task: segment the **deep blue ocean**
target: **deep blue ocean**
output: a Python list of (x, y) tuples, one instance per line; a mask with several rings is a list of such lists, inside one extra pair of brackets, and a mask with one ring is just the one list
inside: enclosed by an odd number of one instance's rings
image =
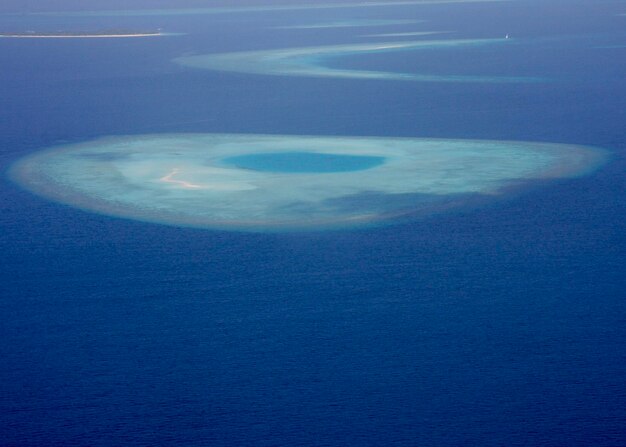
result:
[[(626, 2), (609, 0), (521, 1), (509, 2), (208, 14), (100, 17), (0, 16), (1, 29), (162, 29), (181, 36), (128, 39), (0, 39), (0, 423), (0, 446), (120, 446), (124, 445), (289, 446), (626, 446), (626, 177), (626, 15)], [(10, 182), (4, 174), (14, 160), (43, 148), (108, 136), (162, 132), (195, 132), (422, 137), (536, 141), (597, 146), (611, 151), (611, 161), (590, 175), (551, 182), (478, 208), (468, 208), (396, 225), (356, 230), (263, 234), (180, 228), (99, 215), (41, 199)], [(353, 56), (332, 62), (338, 66), (393, 71), (547, 77), (550, 83), (442, 83), (269, 76), (197, 70), (173, 64), (172, 58), (192, 54), (376, 41), (365, 34), (450, 30), (442, 38), (492, 38), (510, 34), (516, 45)], [(274, 27), (360, 19), (413, 19), (425, 22), (384, 26), (299, 29)]]

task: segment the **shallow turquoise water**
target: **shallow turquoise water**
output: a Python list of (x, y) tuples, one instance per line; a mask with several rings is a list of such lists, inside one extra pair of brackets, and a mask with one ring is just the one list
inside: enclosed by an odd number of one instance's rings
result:
[(287, 152), (285, 153), (257, 153), (234, 156), (222, 159), (222, 163), (239, 168), (267, 172), (296, 173), (318, 173), (345, 172), (365, 170), (382, 165), (385, 161), (385, 157), (371, 156), (361, 156), (304, 152)]

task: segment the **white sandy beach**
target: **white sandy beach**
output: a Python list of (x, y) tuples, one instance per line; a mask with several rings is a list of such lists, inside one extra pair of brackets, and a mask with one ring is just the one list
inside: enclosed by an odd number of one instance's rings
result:
[(26, 35), (22, 34), (0, 34), (0, 39), (1, 37), (8, 38), (26, 38), (33, 39), (31, 38), (44, 39), (50, 38), (54, 39), (79, 38), (122, 38), (145, 37), (151, 37), (162, 36), (164, 33), (139, 33), (137, 34), (94, 34), (74, 35), (70, 34), (66, 35), (60, 35), (30, 34)]

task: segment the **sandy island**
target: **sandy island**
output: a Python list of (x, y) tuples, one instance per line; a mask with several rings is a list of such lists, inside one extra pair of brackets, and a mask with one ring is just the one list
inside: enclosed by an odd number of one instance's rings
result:
[(11, 34), (0, 34), (0, 37), (9, 38), (84, 38), (121, 38), (144, 37), (148, 37), (163, 36), (164, 34), (160, 32), (156, 32), (152, 33), (131, 33), (109, 34), (21, 34), (17, 33)]

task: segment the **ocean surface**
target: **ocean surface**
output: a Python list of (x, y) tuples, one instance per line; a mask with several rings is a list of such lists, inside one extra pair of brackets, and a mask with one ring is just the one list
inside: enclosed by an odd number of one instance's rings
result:
[[(0, 15), (0, 30), (156, 29), (181, 35), (128, 39), (0, 39), (0, 446), (204, 445), (209, 446), (626, 446), (626, 199), (626, 2), (609, 0), (520, 0), (508, 2), (463, 3), (181, 14)], [(516, 140), (596, 146), (610, 151), (610, 162), (586, 176), (545, 182), (479, 207), (469, 207), (394, 225), (362, 229), (267, 234), (196, 229), (154, 224), (90, 213), (35, 196), (9, 180), (6, 173), (13, 162), (40, 149), (110, 136), (188, 132)], [(194, 69), (172, 62), (186, 55), (427, 38), (399, 34), (443, 30), (437, 38), (473, 39), (510, 37), (511, 45), (353, 55), (331, 60), (335, 68), (437, 74), (537, 77), (541, 82), (418, 82), (263, 75)]]

